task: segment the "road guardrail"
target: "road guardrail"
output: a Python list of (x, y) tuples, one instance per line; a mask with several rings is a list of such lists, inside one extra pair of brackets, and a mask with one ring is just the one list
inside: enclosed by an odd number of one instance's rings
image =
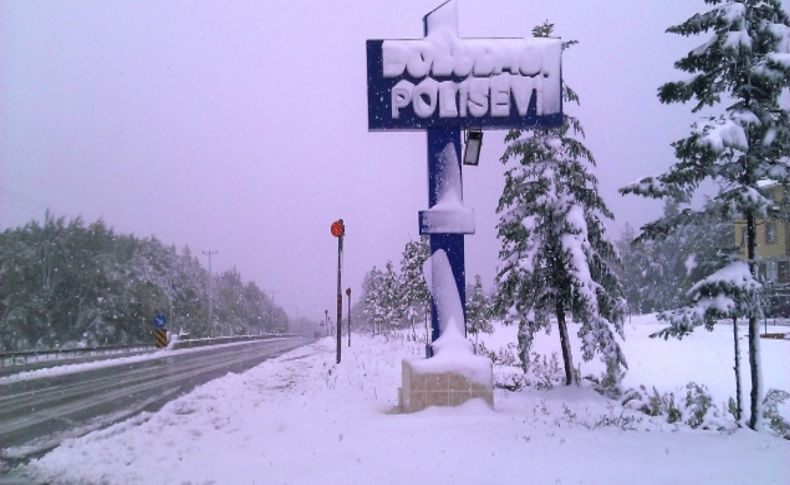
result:
[[(138, 344), (103, 346), (84, 348), (35, 350), (26, 351), (0, 352), (0, 368), (38, 364), (57, 363), (96, 356), (105, 356), (113, 354), (124, 354), (157, 350), (152, 343), (150, 344)], [(274, 338), (293, 337), (297, 334), (268, 334), (264, 335), (224, 336), (182, 340), (177, 340), (166, 348), (172, 350), (222, 344), (243, 341), (261, 340)]]
[(142, 352), (153, 349), (153, 344), (129, 344), (125, 345), (99, 346), (84, 348), (60, 349), (50, 349), (23, 351), (4, 352), (0, 353), (0, 367), (5, 368), (20, 365), (25, 365), (75, 359), (90, 356), (100, 356), (117, 353), (118, 354), (136, 352)]

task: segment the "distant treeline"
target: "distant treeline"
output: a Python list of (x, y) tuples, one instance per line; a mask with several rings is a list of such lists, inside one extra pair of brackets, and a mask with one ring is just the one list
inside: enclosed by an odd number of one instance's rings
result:
[(153, 237), (144, 239), (116, 234), (100, 220), (87, 226), (80, 217), (67, 222), (47, 212), (43, 224), (35, 220), (20, 228), (8, 229), (0, 234), (0, 350), (7, 351), (46, 348), (122, 344), (152, 341), (152, 318), (158, 310), (166, 314), (170, 331), (184, 330), (194, 337), (284, 331), (288, 328), (288, 316), (252, 282), (244, 284), (235, 268), (209, 278), (208, 272), (186, 246), (179, 253), (174, 246), (166, 246)]

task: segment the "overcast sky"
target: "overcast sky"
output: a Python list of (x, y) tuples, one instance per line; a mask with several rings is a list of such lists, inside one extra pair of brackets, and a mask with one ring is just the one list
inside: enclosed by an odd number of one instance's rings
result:
[[(235, 265), (246, 279), (254, 280), (292, 315), (319, 319), (335, 302), (336, 240), (328, 233), (331, 221), (343, 217), (347, 227), (344, 287), (351, 286), (356, 300), (365, 271), (390, 259), (398, 262), (405, 241), (417, 237), (417, 211), (427, 208), (425, 133), (367, 132), (365, 39), (421, 38), (423, 15), (441, 3), (437, 0), (357, 1), (106, 1), (0, 0), (0, 228), (14, 227), (43, 216), (45, 208), (69, 218), (80, 215), (88, 222), (101, 218), (118, 232), (157, 237), (167, 244), (190, 245), (195, 255), (206, 249), (219, 250), (212, 263), (218, 271)], [(581, 41), (563, 56), (564, 79), (580, 94), (582, 106), (565, 108), (581, 118), (587, 133), (587, 144), (597, 158), (600, 191), (617, 218), (609, 227), (614, 239), (626, 222), (638, 226), (658, 215), (660, 204), (617, 195), (617, 187), (667, 168), (673, 160), (670, 142), (683, 136), (694, 118), (688, 105), (661, 106), (655, 95), (659, 84), (685, 76), (672, 68), (673, 62), (702, 41), (663, 33), (666, 28), (705, 8), (703, 0), (485, 0), (459, 0), (460, 34), (465, 37), (524, 37), (545, 18), (555, 23), (558, 36)], [(477, 234), (466, 237), (467, 276), (478, 274), (491, 286), (497, 266), (496, 205), (503, 183), (500, 160), (504, 132), (486, 132), (480, 166), (464, 169), (465, 203), (476, 211)]]

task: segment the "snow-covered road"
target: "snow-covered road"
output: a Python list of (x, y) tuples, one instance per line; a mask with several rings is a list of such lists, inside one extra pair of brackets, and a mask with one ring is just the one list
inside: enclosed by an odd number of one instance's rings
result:
[(78, 436), (138, 413), (142, 410), (158, 408), (169, 400), (192, 389), (198, 385), (230, 372), (241, 372), (271, 357), (306, 343), (302, 338), (286, 338), (195, 349), (191, 351), (162, 352), (142, 356), (35, 371), (24, 375), (13, 376), (0, 384), (0, 441), (2, 445), (2, 459), (16, 460), (53, 447), (66, 438)]

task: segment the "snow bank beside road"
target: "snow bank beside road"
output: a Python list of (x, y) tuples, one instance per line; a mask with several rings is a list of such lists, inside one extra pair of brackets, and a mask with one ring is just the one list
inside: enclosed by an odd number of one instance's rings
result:
[[(456, 410), (431, 408), (412, 415), (393, 415), (400, 378), (400, 359), (422, 354), (421, 344), (357, 336), (338, 367), (334, 363), (334, 344), (329, 338), (264, 363), (246, 373), (215, 380), (174, 401), (155, 414), (147, 414), (68, 442), (29, 465), (37, 478), (56, 482), (169, 483), (193, 482), (291, 484), (357, 483), (362, 484), (438, 483), (469, 484), (530, 482), (535, 483), (787, 483), (789, 478), (790, 443), (765, 435), (743, 430), (731, 435), (676, 427), (621, 408), (584, 387), (513, 393), (497, 390), (495, 411), (476, 401)], [(659, 370), (663, 362), (653, 362)]]

